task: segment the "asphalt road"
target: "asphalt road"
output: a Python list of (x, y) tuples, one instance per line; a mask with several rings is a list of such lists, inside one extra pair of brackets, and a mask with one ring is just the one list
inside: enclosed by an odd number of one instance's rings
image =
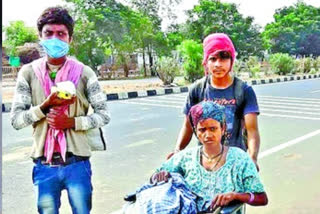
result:
[[(261, 170), (260, 175), (265, 186), (269, 199), (269, 206), (256, 208), (247, 206), (247, 214), (258, 213), (267, 214), (281, 213), (296, 214), (300, 213), (317, 214), (320, 209), (320, 166), (320, 157), (319, 153), (320, 147), (320, 79), (314, 79), (254, 86), (257, 95), (261, 113), (259, 117), (259, 126), (261, 138), (260, 158), (259, 162)], [(93, 214), (111, 213), (119, 209), (123, 203), (123, 196), (145, 182), (153, 172), (165, 159), (166, 154), (174, 148), (176, 138), (183, 119), (181, 111), (186, 93), (170, 95), (109, 102), (109, 106), (112, 117), (111, 122), (108, 127), (109, 144), (107, 152), (95, 152), (92, 158), (93, 180), (94, 191), (93, 200)], [(3, 206), (3, 214), (11, 214), (15, 213), (24, 214), (36, 213), (36, 206), (31, 177), (33, 163), (28, 157), (32, 142), (32, 131), (31, 127), (16, 131), (9, 125), (9, 113), (4, 113), (3, 118), (3, 170), (2, 174), (3, 190), (2, 198)], [(66, 194), (63, 194), (62, 201), (61, 213), (66, 214), (71, 213), (67, 200)], [(190, 146), (196, 145), (194, 141)]]

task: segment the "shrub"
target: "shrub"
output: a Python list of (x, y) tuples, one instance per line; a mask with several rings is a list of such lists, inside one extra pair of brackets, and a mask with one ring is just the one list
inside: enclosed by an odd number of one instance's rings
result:
[(308, 57), (303, 57), (305, 58), (296, 59), (294, 65), (295, 63), (295, 66), (294, 71), (300, 73), (307, 73), (311, 71), (313, 69), (311, 68), (317, 69), (318, 65), (318, 62), (312, 58)]
[(187, 81), (192, 82), (204, 76), (204, 72), (202, 64), (202, 58), (203, 53), (202, 44), (199, 43), (193, 40), (185, 40), (178, 46), (177, 50), (181, 55), (183, 59), (184, 77)]
[(241, 60), (235, 60), (233, 66), (233, 71), (237, 74), (241, 72), (247, 71), (245, 69), (245, 62), (244, 62)]
[(317, 72), (318, 71), (314, 68), (311, 68), (310, 72), (308, 73), (311, 74), (316, 74)]
[(269, 63), (270, 63), (272, 68), (275, 72), (276, 73), (281, 75), (291, 73), (294, 67), (294, 61), (292, 57), (288, 54), (278, 53), (274, 54), (272, 54), (269, 59)]
[(156, 63), (156, 70), (160, 79), (162, 80), (164, 85), (168, 85), (172, 83), (175, 77), (180, 74), (180, 67), (176, 59), (169, 57), (161, 57)]
[(293, 74), (299, 73), (303, 73), (303, 66), (300, 65), (302, 65), (301, 60), (302, 59), (298, 59), (294, 60), (294, 67), (292, 71)]
[(256, 66), (251, 68), (250, 71), (252, 77), (256, 78), (258, 75), (259, 72), (260, 74), (261, 69), (260, 65), (258, 65)]
[(258, 59), (258, 57), (254, 56), (250, 56), (246, 62), (246, 67), (249, 72), (250, 72), (252, 78), (253, 77), (257, 77), (257, 75), (261, 70), (261, 65)]
[(305, 57), (307, 58), (303, 58), (304, 68), (304, 73), (306, 73), (310, 72), (313, 66), (313, 59), (310, 57)]
[(314, 60), (314, 68), (318, 71), (320, 71), (320, 56), (319, 56), (315, 59)]

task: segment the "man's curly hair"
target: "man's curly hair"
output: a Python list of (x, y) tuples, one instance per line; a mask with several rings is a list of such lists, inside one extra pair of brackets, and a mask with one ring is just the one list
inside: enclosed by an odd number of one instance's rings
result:
[(69, 35), (71, 38), (73, 34), (74, 22), (73, 18), (69, 15), (69, 12), (64, 8), (59, 6), (57, 7), (50, 7), (43, 11), (43, 12), (40, 16), (37, 21), (37, 27), (40, 34), (40, 36), (44, 25), (49, 24), (62, 24), (66, 26), (68, 30)]

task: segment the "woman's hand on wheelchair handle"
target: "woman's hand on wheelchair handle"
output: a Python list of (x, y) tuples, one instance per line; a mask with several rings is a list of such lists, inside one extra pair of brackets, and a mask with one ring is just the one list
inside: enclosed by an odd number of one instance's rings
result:
[(153, 174), (150, 179), (150, 183), (153, 184), (163, 181), (165, 182), (169, 182), (168, 181), (170, 177), (170, 173), (166, 171), (160, 171), (160, 172)]
[(253, 193), (253, 199), (251, 202), (251, 197), (249, 193), (245, 193), (229, 192), (230, 193), (219, 194), (213, 199), (211, 204), (210, 208), (214, 209), (219, 206), (223, 206), (228, 205), (231, 201), (236, 200), (242, 203), (247, 203), (254, 206), (263, 206), (268, 204), (268, 198), (265, 192), (259, 193)]
[(225, 206), (229, 204), (231, 201), (236, 200), (236, 194), (238, 194), (234, 192), (230, 192), (228, 193), (220, 194), (216, 195), (216, 196), (212, 201), (210, 208), (213, 210), (217, 207)]

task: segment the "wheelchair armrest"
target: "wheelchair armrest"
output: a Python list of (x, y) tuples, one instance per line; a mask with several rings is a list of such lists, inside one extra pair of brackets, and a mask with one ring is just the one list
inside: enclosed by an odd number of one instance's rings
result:
[(135, 192), (127, 194), (124, 198), (125, 201), (131, 202), (135, 202), (136, 200), (136, 193)]
[(244, 205), (243, 203), (237, 202), (238, 203), (234, 203), (230, 204), (227, 206), (222, 207), (222, 209), (220, 211), (221, 214), (232, 214), (239, 210), (241, 210)]

